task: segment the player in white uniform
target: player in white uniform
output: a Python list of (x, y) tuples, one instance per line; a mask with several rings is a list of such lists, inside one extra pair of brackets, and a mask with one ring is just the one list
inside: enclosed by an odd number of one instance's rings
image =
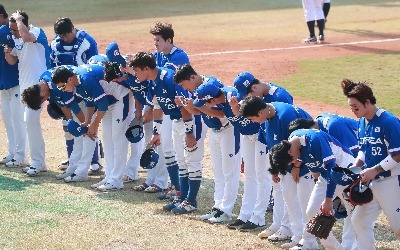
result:
[[(308, 43), (323, 42), (325, 38), (324, 36), (324, 32), (325, 20), (324, 13), (322, 8), (322, 4), (321, 0), (302, 0), (302, 2), (304, 14), (309, 32), (309, 37), (305, 38), (302, 42), (304, 43)], [(314, 25), (316, 21), (317, 23), (319, 31), (319, 33), (317, 37), (315, 34), (315, 30)]]
[(106, 167), (106, 177), (98, 183), (91, 186), (101, 191), (106, 191), (119, 190), (123, 188), (122, 177), (125, 161), (126, 163), (128, 141), (125, 136), (129, 118), (129, 109), (124, 109), (124, 105), (129, 106), (129, 94), (131, 90), (113, 81), (119, 81), (119, 79), (113, 79), (108, 82), (104, 78), (104, 72), (108, 68), (114, 68), (112, 63), (105, 63), (105, 70), (103, 66), (99, 65), (91, 65), (87, 64), (80, 66), (73, 70), (61, 67), (54, 71), (52, 81), (57, 84), (58, 88), (66, 92), (73, 92), (78, 96), (84, 99), (87, 107), (84, 126), (89, 127), (86, 135), (96, 141), (98, 126), (102, 120), (102, 127), (104, 144)]
[(386, 216), (390, 226), (396, 235), (400, 240), (400, 180), (399, 176), (400, 172), (400, 123), (398, 118), (389, 112), (376, 106), (376, 99), (371, 88), (365, 82), (355, 83), (348, 79), (342, 79), (341, 86), (344, 94), (353, 113), (359, 119), (358, 126), (358, 131), (359, 143), (361, 147), (360, 151), (354, 163), (357, 167), (366, 166), (360, 174), (363, 183), (367, 183), (371, 181), (370, 186), (373, 193), (373, 199), (370, 203), (355, 207), (352, 217), (352, 221), (359, 249), (375, 249), (374, 225), (379, 215), (382, 211)]
[[(166, 132), (170, 134), (170, 131), (165, 131), (161, 134), (161, 125), (163, 121), (163, 113), (170, 116), (173, 121), (172, 131), (173, 139), (173, 145), (169, 145), (175, 149), (177, 158), (178, 165), (168, 166), (168, 171), (172, 182), (176, 175), (175, 169), (179, 166), (179, 175), (180, 195), (177, 200), (170, 204), (164, 206), (164, 210), (169, 210), (176, 214), (189, 213), (197, 210), (197, 195), (199, 190), (202, 177), (202, 167), (201, 163), (204, 152), (204, 140), (206, 131), (203, 126), (201, 119), (194, 117), (184, 109), (182, 109), (175, 104), (175, 96), (188, 95), (183, 88), (173, 82), (174, 71), (166, 68), (157, 67), (154, 56), (145, 52), (138, 52), (130, 63), (130, 65), (135, 70), (135, 74), (139, 81), (150, 80), (154, 80), (154, 86), (153, 90), (154, 96), (153, 100), (154, 104), (154, 108), (153, 137), (150, 144), (157, 146), (160, 145), (160, 135)], [(163, 140), (164, 149), (170, 142)]]
[[(259, 224), (259, 221), (265, 221), (265, 212), (267, 208), (269, 198), (267, 194), (271, 192), (271, 188), (273, 185), (274, 200), (276, 201), (275, 208), (273, 215), (273, 224), (278, 226), (272, 226), (271, 229), (275, 228), (277, 232), (279, 228), (278, 224), (282, 224), (282, 220), (285, 216), (284, 211), (286, 211), (281, 188), (281, 183), (272, 182), (272, 178), (268, 171), (269, 164), (267, 156), (258, 153), (265, 151), (266, 145), (265, 138), (261, 137), (255, 143), (254, 154), (254, 164), (246, 164), (244, 171), (245, 176), (244, 185), (244, 193), (242, 199), (242, 205), (238, 219), (234, 222), (228, 225), (228, 227), (234, 228), (243, 221), (250, 221), (252, 224), (240, 229), (246, 231), (257, 228), (253, 225)], [(269, 82), (262, 82), (249, 72), (242, 72), (234, 79), (234, 86), (238, 91), (238, 98), (231, 98), (230, 102), (232, 109), (236, 115), (240, 115), (238, 99), (242, 100), (247, 95), (261, 97), (265, 103), (274, 102), (293, 103), (293, 98), (288, 91), (279, 86)], [(262, 234), (266, 237), (271, 235)]]
[[(239, 157), (239, 134), (223, 113), (222, 109), (216, 106), (209, 108), (210, 113), (206, 113), (202, 112), (194, 106), (192, 98), (185, 98), (184, 100), (180, 99), (185, 109), (194, 114), (201, 114), (205, 123), (211, 130), (209, 136), (209, 144), (213, 170), (215, 187), (214, 194), (214, 206), (205, 214), (200, 216), (200, 220), (207, 220), (212, 223), (221, 223), (231, 220), (232, 212), (237, 196), (239, 185), (240, 171), (238, 171)], [(190, 65), (186, 64), (177, 68), (174, 77), (175, 82), (194, 94), (193, 99), (197, 94), (197, 90), (204, 84), (213, 84), (220, 88), (224, 87), (222, 83), (215, 77), (198, 75)]]
[[(57, 20), (54, 25), (54, 31), (56, 35), (50, 45), (51, 51), (50, 57), (52, 62), (52, 66), (71, 65), (77, 66), (88, 63), (88, 60), (93, 56), (98, 54), (97, 43), (86, 31), (75, 28), (70, 18), (66, 17), (62, 17)], [(96, 142), (96, 147), (93, 154), (93, 157), (89, 171), (90, 174), (99, 173), (102, 167), (99, 161), (98, 145)], [(71, 133), (65, 132), (66, 146), (68, 158), (69, 158), (73, 149), (74, 139)], [(65, 170), (68, 166), (69, 161), (67, 160), (60, 163), (59, 168), (61, 170)], [(62, 123), (65, 129), (67, 124), (66, 120), (62, 119)]]
[[(49, 48), (46, 35), (42, 29), (28, 24), (28, 15), (24, 12), (18, 11), (12, 14), (9, 21), (9, 25), (12, 32), (15, 43), (15, 47), (11, 50), (11, 48), (5, 50), (5, 55), (6, 59), (9, 64), (14, 64), (18, 61), (20, 93), (24, 90), (38, 81), (42, 73), (46, 71), (50, 66)], [(45, 160), (45, 146), (40, 121), (40, 109), (35, 111), (25, 106), (24, 113), (24, 118), (29, 144), (31, 159), (31, 164), (29, 168), (26, 172), (28, 176), (34, 176), (38, 174), (42, 171), (47, 170)], [(14, 162), (10, 164), (17, 165), (21, 165), (21, 162)]]
[[(0, 49), (0, 84), (1, 106), (1, 111), (6, 131), (8, 143), (8, 154), (0, 160), (0, 164), (12, 163), (16, 162), (27, 163), (26, 140), (26, 134), (23, 119), (23, 112), (24, 108), (21, 102), (20, 93), (20, 88), (18, 78), (18, 64), (11, 65), (6, 62), (4, 53), (4, 49)], [(8, 25), (8, 15), (3, 5), (0, 5), (0, 42), (3, 46), (12, 48), (15, 47), (11, 32)], [(15, 164), (9, 164), (5, 166), (13, 167)]]

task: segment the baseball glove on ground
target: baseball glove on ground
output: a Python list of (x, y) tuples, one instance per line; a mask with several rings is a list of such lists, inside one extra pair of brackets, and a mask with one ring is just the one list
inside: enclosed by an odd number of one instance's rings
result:
[(314, 235), (319, 238), (326, 239), (331, 231), (333, 226), (336, 221), (335, 217), (333, 215), (329, 215), (329, 216), (321, 214), (318, 214), (312, 218), (307, 225), (306, 231)]

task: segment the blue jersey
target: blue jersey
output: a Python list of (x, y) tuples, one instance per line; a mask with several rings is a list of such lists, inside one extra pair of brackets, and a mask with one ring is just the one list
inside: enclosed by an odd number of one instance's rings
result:
[(312, 119), (310, 115), (304, 110), (296, 106), (290, 104), (279, 102), (273, 102), (269, 103), (274, 107), (275, 111), (275, 115), (273, 118), (269, 119), (265, 122), (265, 128), (259, 133), (262, 133), (266, 140), (265, 143), (269, 149), (281, 141), (287, 139), (289, 135), (288, 132), (289, 123), (298, 118)]
[[(371, 168), (378, 164), (389, 155), (394, 156), (400, 154), (400, 123), (399, 119), (389, 112), (383, 109), (379, 109), (371, 120), (367, 121), (364, 117), (359, 120), (358, 125), (358, 133), (359, 143), (361, 147), (360, 150), (365, 154), (365, 163), (367, 168)], [(377, 175), (376, 178), (383, 178), (391, 175), (390, 169)]]
[(136, 82), (137, 78), (135, 76), (128, 74), (128, 79), (120, 83), (120, 84), (124, 84), (129, 88), (130, 88), (132, 92), (134, 97), (138, 100), (140, 104), (145, 105), (149, 104), (148, 103), (146, 98), (149, 92), (149, 89), (153, 87), (153, 82), (149, 80), (148, 80), (141, 82)]
[[(7, 90), (19, 85), (18, 74), (18, 63), (17, 63), (13, 65), (8, 64), (6, 60), (5, 59), (4, 49), (2, 47), (0, 50), (0, 90)], [(0, 39), (2, 42), (6, 42), (5, 45), (12, 48), (16, 45), (14, 45), (14, 40), (12, 39), (12, 35), (8, 25), (3, 25), (0, 27), (1, 31), (0, 34), (1, 38)]]
[(300, 129), (290, 133), (289, 139), (297, 136), (300, 140), (301, 147), (300, 152), (300, 158), (302, 162), (312, 173), (320, 173), (323, 178), (325, 178), (328, 183), (326, 197), (332, 198), (337, 184), (331, 180), (331, 169), (337, 166), (344, 168), (348, 168), (354, 162), (354, 158), (350, 149), (345, 147), (337, 140), (332, 136), (325, 132), (313, 129)]
[(98, 111), (108, 111), (109, 102), (106, 94), (103, 88), (99, 83), (104, 77), (104, 70), (103, 66), (96, 65), (85, 64), (75, 68), (74, 72), (78, 77), (79, 83), (76, 87), (76, 92), (75, 94), (79, 97), (83, 98), (87, 107), (96, 107)]
[(221, 88), (225, 96), (225, 103), (215, 105), (218, 107), (223, 111), (225, 115), (238, 132), (243, 135), (250, 135), (258, 133), (261, 124), (253, 122), (247, 118), (246, 118), (242, 116), (235, 116), (233, 112), (229, 103), (230, 98), (233, 96), (237, 97), (238, 95), (238, 91), (233, 87), (225, 87)]
[(156, 60), (156, 62), (157, 66), (161, 67), (165, 67), (171, 69), (175, 71), (177, 67), (182, 65), (185, 64), (190, 64), (189, 58), (186, 52), (183, 50), (179, 48), (174, 45), (171, 50), (169, 54), (165, 55), (163, 52), (159, 52), (155, 51), (153, 54)]
[(167, 68), (158, 67), (158, 74), (155, 80), (154, 79), (154, 84), (152, 92), (158, 104), (162, 110), (165, 115), (169, 115), (172, 120), (181, 119), (182, 115), (180, 109), (180, 107), (175, 104), (175, 96), (187, 96), (187, 92), (179, 85), (175, 83), (173, 79), (174, 75), (174, 71)]
[(52, 66), (69, 65), (74, 65), (76, 66), (84, 64), (93, 56), (98, 54), (98, 50), (96, 40), (87, 33), (85, 31), (76, 29), (77, 33), (75, 38), (70, 44), (64, 41), (58, 36), (60, 35), (55, 35), (54, 39), (50, 45), (51, 51), (50, 57), (52, 62)]
[(263, 101), (267, 103), (276, 102), (282, 102), (290, 104), (293, 104), (293, 98), (287, 90), (279, 86), (272, 83), (269, 83), (270, 87), (269, 91), (267, 95), (263, 97)]
[(329, 133), (331, 135), (348, 148), (353, 152), (353, 156), (356, 157), (358, 153), (359, 149), (357, 134), (358, 126), (357, 121), (348, 117), (346, 117), (334, 114), (327, 113), (323, 113), (318, 115), (316, 119), (318, 126), (319, 130)]

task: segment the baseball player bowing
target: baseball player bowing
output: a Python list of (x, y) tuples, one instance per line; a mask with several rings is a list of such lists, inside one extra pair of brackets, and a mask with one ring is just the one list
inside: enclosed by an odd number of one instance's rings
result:
[[(233, 227), (241, 221), (249, 221), (256, 225), (261, 221), (265, 221), (265, 212), (267, 208), (269, 196), (264, 194), (271, 192), (271, 186), (274, 190), (275, 210), (273, 214), (274, 224), (278, 223), (275, 230), (279, 229), (278, 222), (284, 217), (285, 206), (282, 195), (281, 184), (272, 182), (272, 178), (268, 171), (268, 157), (258, 152), (264, 152), (266, 147), (264, 138), (262, 138), (263, 134), (261, 133), (255, 145), (254, 153), (255, 164), (246, 164), (244, 185), (245, 189), (242, 200), (242, 205), (239, 216), (237, 221), (227, 225)], [(262, 82), (256, 78), (249, 72), (241, 72), (234, 80), (234, 86), (238, 91), (238, 98), (232, 96), (230, 103), (232, 110), (235, 115), (240, 115), (239, 110), (240, 105), (238, 101), (244, 99), (246, 95), (261, 97), (266, 102), (282, 102), (292, 104), (293, 98), (288, 91), (281, 87), (271, 83), (266, 82)], [(263, 238), (271, 235), (264, 234)], [(261, 127), (265, 126), (261, 123)]]
[[(237, 90), (232, 87), (219, 87), (214, 84), (207, 82), (198, 87), (196, 92), (197, 94), (196, 99), (193, 103), (200, 111), (210, 116), (219, 117), (223, 117), (224, 114), (235, 128), (233, 129), (237, 131), (242, 135), (242, 139), (240, 147), (244, 151), (243, 154), (245, 164), (255, 164), (254, 159), (254, 149), (259, 128), (259, 124), (251, 122), (250, 120), (241, 116), (237, 116), (233, 113), (229, 102), (231, 98), (238, 95)], [(265, 220), (255, 224), (249, 221), (241, 221), (236, 226), (236, 228), (242, 227), (260, 228), (265, 226)], [(240, 172), (240, 161), (236, 161), (233, 171)], [(230, 213), (222, 216), (230, 219)], [(215, 106), (221, 110), (211, 109)], [(265, 150), (259, 153), (265, 155)], [(250, 192), (254, 192), (254, 190), (250, 190)]]
[(96, 184), (91, 186), (101, 191), (118, 190), (124, 188), (121, 179), (124, 165), (126, 161), (127, 151), (127, 141), (124, 135), (126, 130), (127, 123), (124, 119), (128, 117), (128, 113), (124, 113), (124, 103), (123, 98), (129, 94), (130, 90), (116, 83), (111, 84), (104, 80), (104, 67), (100, 65), (90, 65), (86, 64), (78, 67), (73, 71), (64, 67), (60, 67), (53, 72), (52, 80), (57, 86), (61, 90), (65, 92), (75, 92), (76, 95), (84, 99), (86, 107), (86, 111), (85, 122), (81, 125), (89, 127), (86, 136), (96, 141), (98, 128), (101, 120), (104, 118), (103, 127), (103, 135), (106, 166), (106, 175), (104, 179)]
[[(271, 226), (258, 235), (261, 238), (268, 237), (269, 240), (276, 241), (285, 240), (291, 238), (291, 243), (282, 245), (285, 248), (289, 248), (298, 243), (301, 239), (303, 224), (301, 220), (302, 216), (298, 212), (298, 207), (301, 207), (300, 199), (288, 195), (299, 192), (311, 193), (314, 183), (311, 176), (306, 168), (290, 170), (291, 175), (285, 176), (279, 175), (275, 172), (272, 176), (274, 182), (281, 183), (282, 194), (287, 211), (284, 212), (282, 219), (276, 217), (274, 208), (274, 220)], [(288, 126), (290, 122), (298, 118), (312, 118), (307, 112), (300, 108), (290, 104), (279, 102), (266, 103), (258, 97), (252, 96), (248, 96), (241, 102), (240, 109), (240, 113), (251, 120), (262, 124), (259, 139), (264, 140), (269, 150), (277, 143), (287, 138), (288, 134)], [(279, 197), (276, 191), (281, 189), (278, 187), (274, 189), (274, 197)], [(285, 188), (290, 189), (290, 192), (282, 192)], [(302, 207), (306, 208), (304, 202)], [(303, 216), (305, 213), (305, 209), (303, 209)]]
[[(170, 116), (173, 121), (172, 126), (173, 148), (175, 148), (179, 171), (180, 196), (173, 202), (163, 207), (166, 210), (170, 210), (176, 214), (194, 212), (197, 208), (197, 195), (199, 190), (202, 177), (202, 167), (201, 163), (204, 155), (204, 140), (206, 132), (200, 116), (193, 118), (190, 113), (176, 105), (175, 100), (175, 96), (187, 96), (185, 90), (173, 82), (174, 71), (165, 68), (157, 67), (155, 59), (152, 54), (144, 52), (138, 52), (130, 63), (131, 67), (135, 70), (135, 74), (139, 81), (150, 80), (154, 80), (154, 86), (153, 91), (154, 95), (153, 102), (154, 106), (153, 137), (150, 143), (156, 146), (161, 143), (161, 139), (160, 134), (167, 133), (171, 131), (161, 131), (161, 126), (163, 117), (163, 113)], [(163, 140), (164, 149), (169, 142)]]
[[(338, 185), (331, 179), (331, 170), (337, 166), (344, 168), (351, 166), (354, 161), (354, 158), (351, 151), (343, 145), (332, 136), (323, 131), (312, 129), (300, 129), (291, 133), (288, 140), (284, 140), (274, 146), (271, 150), (271, 172), (275, 173), (279, 172), (284, 174), (292, 163), (293, 169), (305, 165), (311, 172), (320, 174), (309, 199), (307, 210), (307, 215), (309, 220), (316, 215), (319, 211), (326, 215), (333, 214), (333, 197), (339, 196), (349, 215), (353, 208), (351, 204), (343, 199), (341, 195), (346, 186)], [(331, 231), (327, 239), (321, 239), (321, 243), (327, 250), (342, 249), (357, 249), (357, 244), (350, 244), (345, 247), (338, 242)], [(354, 232), (350, 229), (347, 233), (354, 239)], [(305, 242), (301, 241), (299, 246), (301, 247)], [(345, 223), (351, 223), (348, 219)]]
[[(40, 83), (27, 88), (23, 93), (23, 101), (31, 108), (35, 110), (46, 100), (55, 103), (61, 108), (67, 119), (73, 119), (79, 123), (85, 123), (85, 116), (82, 110), (85, 111), (86, 109), (81, 98), (75, 96), (70, 92), (64, 92), (58, 89), (56, 85), (52, 81), (52, 74), (58, 67), (49, 70), (43, 73), (40, 79)], [(76, 145), (71, 153), (69, 160), (70, 164), (64, 173), (56, 175), (56, 179), (64, 179), (65, 182), (71, 182), (84, 181), (88, 180), (88, 168), (89, 168), (95, 145), (95, 141), (88, 137), (80, 136), (75, 139), (75, 143)], [(63, 66), (74, 71), (75, 67), (65, 66)], [(72, 110), (77, 115), (72, 115), (71, 110)]]
[[(178, 100), (186, 110), (194, 114), (201, 114), (205, 124), (211, 129), (209, 137), (210, 156), (211, 156), (214, 178), (215, 187), (214, 194), (214, 206), (205, 214), (200, 216), (200, 220), (207, 220), (212, 223), (221, 223), (231, 220), (232, 211), (236, 200), (239, 186), (240, 171), (238, 171), (239, 141), (239, 134), (230, 123), (220, 107), (214, 106), (209, 110), (216, 113), (207, 114), (199, 111), (194, 105), (192, 98), (183, 98)], [(198, 75), (190, 65), (186, 64), (177, 68), (174, 77), (174, 81), (188, 91), (194, 93), (194, 99), (197, 94), (197, 89), (204, 84), (213, 84), (219, 88), (225, 87), (219, 80), (213, 77), (209, 76)]]
[(348, 79), (343, 79), (341, 85), (343, 92), (354, 115), (359, 118), (358, 125), (358, 135), (360, 147), (360, 151), (354, 163), (357, 166), (367, 166), (360, 174), (363, 183), (371, 182), (370, 186), (373, 193), (373, 200), (369, 203), (362, 206), (356, 206), (353, 212), (352, 221), (359, 249), (375, 249), (374, 234), (374, 224), (379, 215), (382, 211), (386, 216), (390, 226), (398, 238), (400, 238), (400, 198), (400, 185), (399, 177), (400, 169), (399, 165), (400, 159), (400, 124), (398, 118), (389, 112), (376, 106), (376, 99), (371, 88), (365, 82), (355, 83)]

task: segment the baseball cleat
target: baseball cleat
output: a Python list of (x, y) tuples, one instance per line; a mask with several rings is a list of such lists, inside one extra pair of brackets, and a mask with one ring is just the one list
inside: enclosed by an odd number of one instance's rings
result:
[(230, 216), (224, 212), (220, 210), (219, 210), (217, 214), (214, 215), (216, 216), (209, 218), (211, 219), (208, 219), (209, 222), (213, 224), (222, 223), (231, 221), (231, 216)]
[(95, 175), (100, 173), (103, 167), (100, 163), (96, 162), (92, 162), (90, 167), (88, 171), (88, 174), (91, 175)]
[(290, 230), (281, 227), (279, 230), (272, 235), (267, 238), (268, 240), (273, 242), (276, 241), (282, 241), (286, 240), (291, 239), (292, 235), (291, 236)]
[(77, 175), (74, 173), (73, 174), (65, 178), (64, 177), (64, 181), (68, 183), (71, 182), (79, 182), (88, 181), (88, 177), (84, 177)]
[(243, 221), (239, 219), (236, 219), (234, 222), (227, 224), (227, 227), (230, 229), (237, 229), (246, 223), (246, 222)]
[(0, 164), (5, 164), (10, 161), (13, 160), (13, 157), (12, 157), (8, 155), (9, 156), (6, 156), (0, 160)]
[(100, 186), (105, 184), (106, 182), (106, 180), (104, 179), (99, 182), (95, 184), (93, 184), (92, 183), (91, 188), (96, 189)]
[(16, 159), (11, 159), (11, 160), (6, 163), (5, 162), (6, 167), (12, 168), (21, 167), (25, 165), (21, 162), (14, 160)]
[(302, 43), (313, 43), (317, 42), (317, 38), (314, 36), (312, 37), (308, 37), (302, 40)]
[(299, 241), (292, 241), (285, 243), (281, 245), (281, 248), (286, 249), (292, 249), (293, 247), (297, 247), (299, 243)]
[(278, 231), (271, 228), (268, 228), (262, 231), (262, 232), (258, 234), (258, 237), (262, 239), (265, 238), (267, 238), (272, 235), (276, 232)]
[(176, 196), (178, 191), (175, 189), (175, 186), (172, 186), (168, 188), (165, 192), (165, 193), (158, 195), (157, 198), (161, 200), (168, 199), (172, 198), (170, 197)]
[(201, 220), (205, 221), (213, 217), (217, 214), (218, 211), (221, 211), (217, 208), (214, 208), (213, 206), (213, 208), (209, 210), (206, 214), (201, 215), (200, 218)]
[(67, 169), (69, 165), (69, 160), (64, 160), (66, 161), (61, 162), (58, 167), (59, 170), (63, 170), (63, 171)]
[(324, 35), (319, 35), (317, 41), (317, 43), (323, 43), (324, 41)]
[(163, 210), (166, 211), (170, 211), (180, 205), (182, 201), (179, 199), (175, 199), (174, 201), (170, 203), (163, 206)]
[(265, 227), (265, 225), (261, 226), (257, 224), (253, 223), (249, 221), (248, 220), (245, 224), (240, 227), (239, 228), (240, 231), (245, 232), (254, 230), (259, 229), (261, 229)]
[(189, 202), (191, 201), (185, 200), (178, 206), (177, 206), (171, 210), (174, 214), (185, 214), (193, 212), (197, 210), (197, 202), (195, 201)]
[(54, 177), (58, 180), (60, 180), (72, 175), (73, 173), (64, 172), (62, 173), (57, 175)]
[(121, 190), (123, 189), (123, 185), (121, 183), (120, 185), (115, 183), (106, 182), (106, 183), (102, 185), (97, 187), (97, 191), (98, 190), (102, 192), (115, 191)]

